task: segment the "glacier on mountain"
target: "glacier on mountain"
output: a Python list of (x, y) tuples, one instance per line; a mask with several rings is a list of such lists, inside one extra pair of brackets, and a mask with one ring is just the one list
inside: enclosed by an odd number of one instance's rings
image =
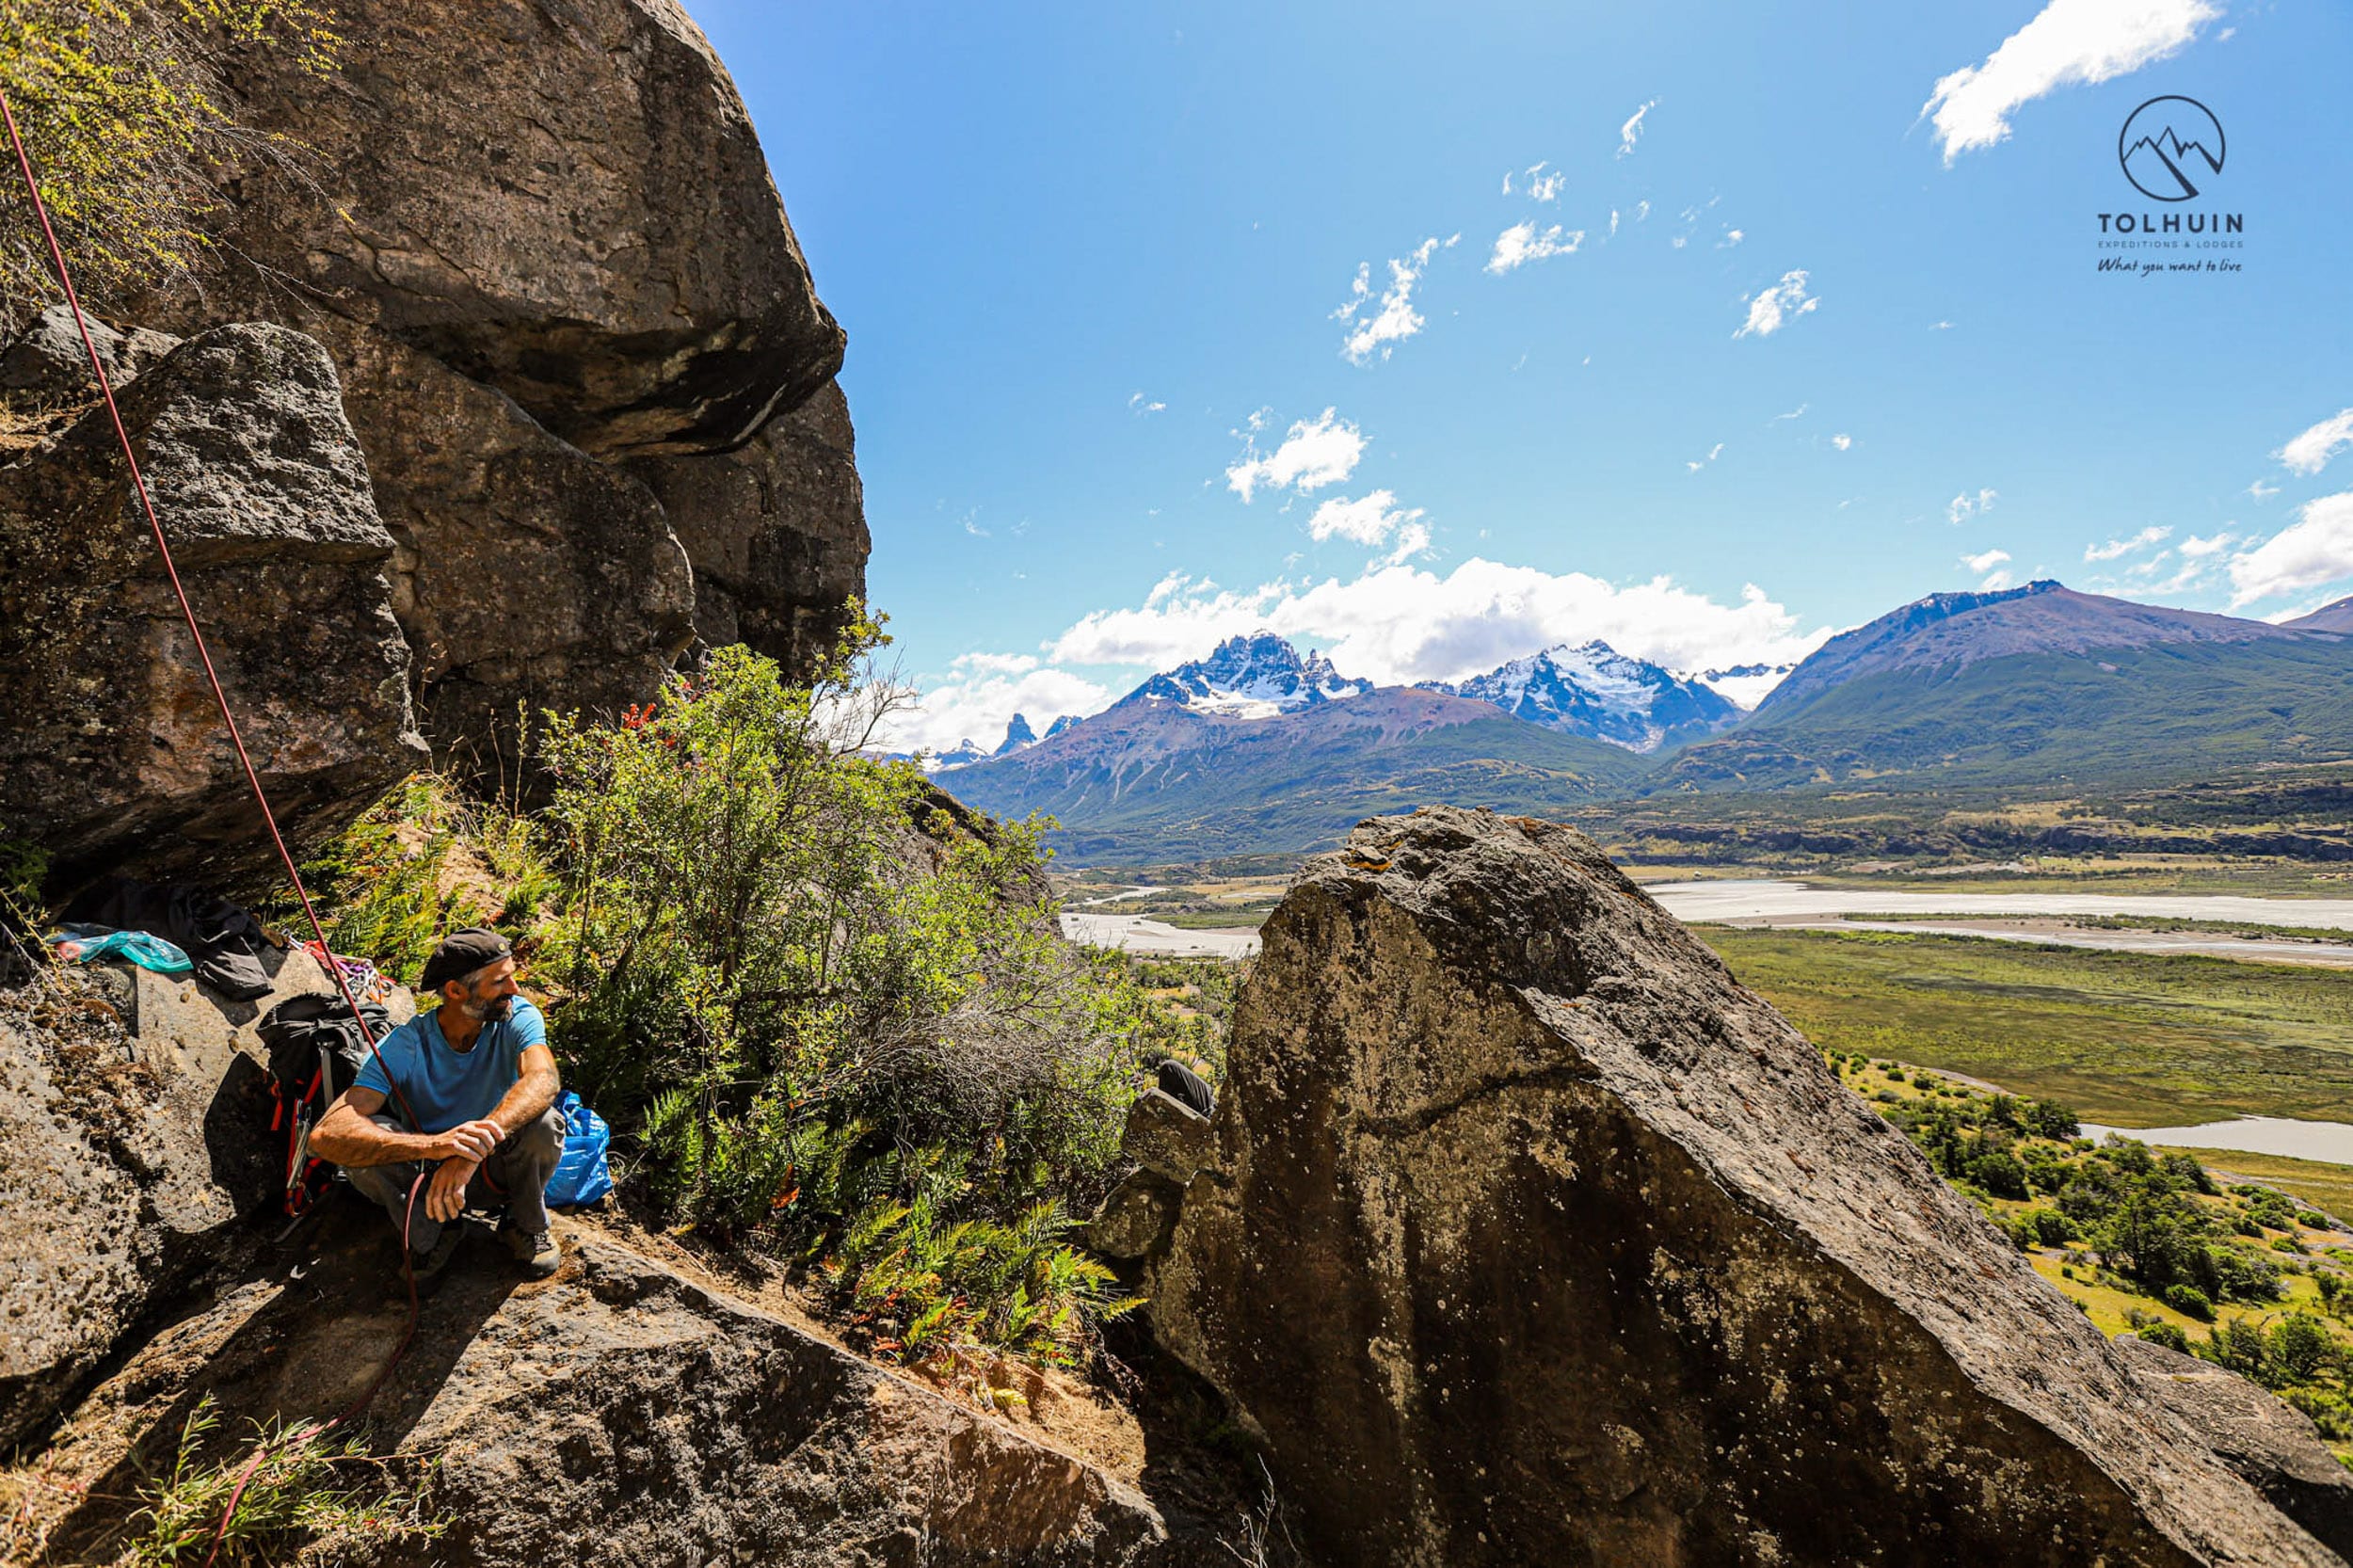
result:
[(1589, 736), (1640, 754), (1652, 753), (1666, 744), (1721, 730), (1738, 721), (1741, 709), (1704, 680), (1680, 676), (1652, 663), (1622, 654), (1596, 639), (1578, 646), (1564, 644), (1510, 662), (1490, 672), (1452, 683), (1425, 682), (1429, 689), (1489, 703), (1524, 721), (1560, 731)]

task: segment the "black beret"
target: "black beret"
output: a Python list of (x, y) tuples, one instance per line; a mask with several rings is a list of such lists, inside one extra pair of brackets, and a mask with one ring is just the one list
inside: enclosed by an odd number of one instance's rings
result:
[(420, 982), (421, 989), (437, 992), (444, 984), (462, 979), (488, 964), (511, 956), (512, 949), (507, 939), (495, 931), (480, 928), (463, 928), (453, 932), (443, 939), (425, 965)]

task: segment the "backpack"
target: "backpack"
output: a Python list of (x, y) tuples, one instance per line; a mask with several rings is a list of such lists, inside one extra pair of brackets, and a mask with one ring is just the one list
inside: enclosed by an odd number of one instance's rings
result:
[[(310, 1133), (328, 1108), (350, 1086), (368, 1055), (367, 1039), (341, 998), (304, 994), (281, 1002), (260, 1019), (258, 1030), (269, 1054), (273, 1113), (270, 1129), (284, 1136), (283, 1211), (298, 1219), (323, 1195), (338, 1175), (335, 1166), (310, 1154)], [(374, 1002), (361, 1002), (359, 1009), (375, 1039), (381, 1040), (394, 1027), (387, 1009)]]

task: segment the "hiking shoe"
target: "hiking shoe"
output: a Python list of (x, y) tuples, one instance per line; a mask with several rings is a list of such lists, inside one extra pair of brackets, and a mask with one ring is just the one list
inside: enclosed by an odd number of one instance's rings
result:
[(421, 1283), (438, 1277), (451, 1260), (464, 1238), (465, 1225), (460, 1218), (443, 1224), (434, 1246), (428, 1250), (410, 1250), (408, 1254), (409, 1268), (414, 1279)]
[(552, 1274), (560, 1265), (562, 1255), (552, 1230), (526, 1231), (517, 1226), (503, 1224), (499, 1233), (528, 1277), (544, 1278)]

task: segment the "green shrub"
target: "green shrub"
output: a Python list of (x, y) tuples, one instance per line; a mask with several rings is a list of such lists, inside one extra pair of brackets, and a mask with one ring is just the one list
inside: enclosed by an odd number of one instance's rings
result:
[(2313, 1421), (2323, 1438), (2335, 1445), (2353, 1439), (2353, 1406), (2342, 1391), (2308, 1385), (2284, 1389), (2281, 1397)]
[(2267, 1336), (2266, 1359), (2274, 1376), (2283, 1382), (2311, 1382), (2338, 1361), (2339, 1353), (2333, 1341), (2318, 1320), (2304, 1313), (2292, 1313), (2272, 1326)]
[(1213, 1031), (1154, 1000), (1121, 954), (1077, 952), (1059, 938), (1039, 840), (1047, 823), (959, 824), (913, 766), (867, 754), (893, 697), (864, 672), (880, 626), (857, 618), (810, 689), (786, 684), (774, 662), (737, 647), (718, 649), (706, 671), (613, 724), (549, 714), (541, 742), (553, 785), (547, 818), (567, 876), (538, 971), (556, 995), (551, 1034), (577, 1088), (635, 1140), (633, 1169), (664, 1218), (823, 1259), (841, 1299), (901, 1355), (968, 1340), (1049, 1360), (1071, 1354), (1113, 1306), (1090, 1261), (1063, 1243), (1068, 1214), (1093, 1207), (1119, 1173), (1118, 1138), (1142, 1064), (1168, 1054), (1222, 1063)]
[(1964, 1168), (1968, 1178), (1996, 1198), (2024, 1201), (2029, 1194), (2026, 1171), (2018, 1160), (2007, 1150), (1993, 1147), (1967, 1159)]
[(2138, 1326), (2136, 1331), (2139, 1337), (2149, 1342), (2160, 1345), (2183, 1354), (2191, 1354), (2191, 1347), (2186, 1334), (2178, 1326), (2161, 1320), (2153, 1320)]
[(2066, 1216), (2053, 1209), (2040, 1208), (2029, 1211), (2023, 1217), (2031, 1227), (2038, 1243), (2046, 1246), (2060, 1246), (2076, 1238), (2076, 1229)]
[(2212, 1302), (2204, 1292), (2196, 1287), (2188, 1284), (2175, 1284), (2165, 1288), (2161, 1299), (2169, 1305), (2186, 1316), (2203, 1321), (2211, 1321), (2215, 1316)]
[(869, 1208), (844, 1229), (824, 1268), (840, 1304), (877, 1354), (915, 1363), (955, 1357), (970, 1345), (997, 1347), (1045, 1365), (1077, 1366), (1092, 1349), (1096, 1326), (1141, 1304), (1118, 1292), (1110, 1269), (1064, 1241), (1074, 1224), (1056, 1198), (1041, 1198), (1009, 1222), (948, 1218), (966, 1187), (961, 1159), (930, 1149), (913, 1158), (920, 1172), (912, 1202), (883, 1201)]

